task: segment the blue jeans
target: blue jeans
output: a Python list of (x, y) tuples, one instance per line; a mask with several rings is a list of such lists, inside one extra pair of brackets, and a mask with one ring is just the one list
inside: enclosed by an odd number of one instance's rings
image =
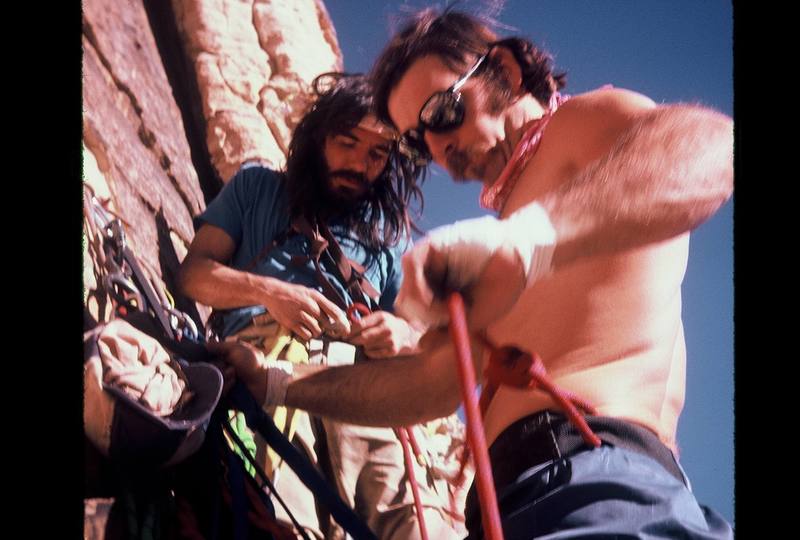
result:
[[(539, 539), (555, 540), (580, 538), (603, 539), (733, 539), (732, 528), (713, 510), (700, 506), (687, 486), (657, 462), (646, 455), (626, 449), (603, 444), (600, 448), (580, 451), (569, 456), (550, 460), (524, 471), (511, 483), (499, 487), (497, 493), (505, 540)], [(468, 540), (483, 539), (478, 506), (468, 504), (467, 514)]]

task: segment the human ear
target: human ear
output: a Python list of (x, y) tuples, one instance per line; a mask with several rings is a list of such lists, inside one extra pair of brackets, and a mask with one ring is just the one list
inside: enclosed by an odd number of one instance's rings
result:
[(508, 82), (513, 96), (517, 97), (526, 92), (522, 82), (522, 75), (521, 68), (513, 53), (509, 48), (502, 45), (496, 45), (489, 53), (489, 59), (499, 64)]

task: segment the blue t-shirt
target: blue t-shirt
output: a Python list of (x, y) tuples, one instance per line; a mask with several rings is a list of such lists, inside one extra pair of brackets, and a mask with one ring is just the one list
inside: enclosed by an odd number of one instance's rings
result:
[[(277, 237), (289, 229), (288, 199), (284, 176), (264, 167), (254, 165), (242, 167), (194, 223), (196, 230), (206, 223), (222, 228), (234, 241), (236, 248), (229, 266), (243, 271), (250, 265), (255, 257)], [(391, 248), (371, 249), (352, 236), (346, 227), (334, 220), (327, 224), (347, 257), (365, 266), (365, 276), (380, 294), (378, 305), (369, 307), (392, 311), (402, 278), (400, 245)], [(305, 236), (291, 233), (286, 240), (273, 248), (248, 272), (273, 277), (287, 282), (308, 286), (322, 292), (322, 287), (318, 284), (313, 263), (309, 261), (302, 266), (291, 262), (293, 255), (309, 256), (309, 241)], [(240, 310), (233, 310), (225, 318), (225, 334), (233, 332), (254, 315), (265, 311), (262, 306)], [(348, 306), (354, 302), (342, 284), (337, 272), (324, 256), (321, 260), (322, 270), (332, 285), (346, 301)]]

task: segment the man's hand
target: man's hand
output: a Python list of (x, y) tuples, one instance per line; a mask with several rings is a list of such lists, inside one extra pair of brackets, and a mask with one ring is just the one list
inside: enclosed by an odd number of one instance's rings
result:
[(404, 280), (395, 305), (397, 313), (408, 320), (422, 321), (433, 327), (444, 326), (449, 320), (446, 298), (448, 293), (456, 291), (463, 295), (467, 309), (468, 326), (472, 329), (483, 329), (509, 311), (526, 285), (526, 277), (519, 258), (512, 248), (501, 247), (490, 256), (478, 276), (469, 283), (458, 286), (448, 279), (452, 272), (441, 249), (424, 242), (407, 253), (403, 260)]
[(413, 327), (405, 320), (385, 311), (377, 311), (366, 316), (352, 324), (350, 334), (347, 339), (351, 344), (362, 345), (367, 356), (371, 358), (384, 358), (415, 353), (421, 331)]
[(462, 221), (434, 229), (426, 239), (403, 256), (404, 279), (396, 304), (398, 314), (410, 320), (424, 321), (432, 325), (443, 325), (448, 318), (444, 300), (447, 293), (457, 290), (463, 294), (470, 309), (468, 315), (472, 329), (482, 328), (508, 311), (524, 287), (545, 275), (551, 270), (550, 264), (555, 243), (555, 232), (546, 212), (540, 205), (534, 202), (502, 220), (487, 216)]
[(306, 341), (317, 337), (333, 323), (340, 323), (347, 320), (342, 310), (317, 290), (301, 285), (291, 284), (270, 278), (269, 293), (263, 298), (263, 304), (275, 320), (295, 333), (301, 339)]
[[(267, 379), (266, 368), (262, 364), (255, 349), (244, 343), (233, 341), (226, 342), (207, 342), (207, 349), (212, 353), (218, 355), (225, 364), (233, 368), (236, 378), (242, 381), (254, 396), (258, 403), (264, 403), (267, 397)], [(227, 392), (232, 385), (232, 381), (229, 377), (230, 373), (228, 369), (222, 369), (225, 376), (225, 391)]]

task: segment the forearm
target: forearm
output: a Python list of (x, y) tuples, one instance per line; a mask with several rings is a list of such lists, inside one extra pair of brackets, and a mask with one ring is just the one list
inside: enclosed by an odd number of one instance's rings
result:
[(295, 373), (295, 380), (290, 383), (286, 397), (286, 405), (306, 410), (313, 414), (345, 422), (363, 425), (400, 427), (448, 415), (455, 411), (460, 401), (455, 365), (451, 359), (452, 349), (447, 347), (434, 353), (436, 357), (419, 356), (388, 359), (377, 359), (351, 366), (335, 367), (322, 370), (305, 369), (303, 365)]
[(733, 148), (733, 133), (730, 119), (719, 113), (694, 107), (677, 105), (655, 109), (629, 128), (606, 156), (590, 164), (572, 180), (538, 201), (546, 209), (557, 232), (557, 245), (553, 258), (554, 267), (567, 264), (576, 258), (625, 250), (664, 240), (692, 230), (711, 217), (731, 196), (733, 188), (732, 152)]
[(182, 292), (189, 297), (198, 302), (215, 308), (224, 309), (264, 303), (264, 299), (274, 293), (274, 287), (279, 284), (272, 278), (257, 275), (234, 269), (211, 259), (203, 257), (186, 258), (180, 269), (179, 276), (179, 285)]

